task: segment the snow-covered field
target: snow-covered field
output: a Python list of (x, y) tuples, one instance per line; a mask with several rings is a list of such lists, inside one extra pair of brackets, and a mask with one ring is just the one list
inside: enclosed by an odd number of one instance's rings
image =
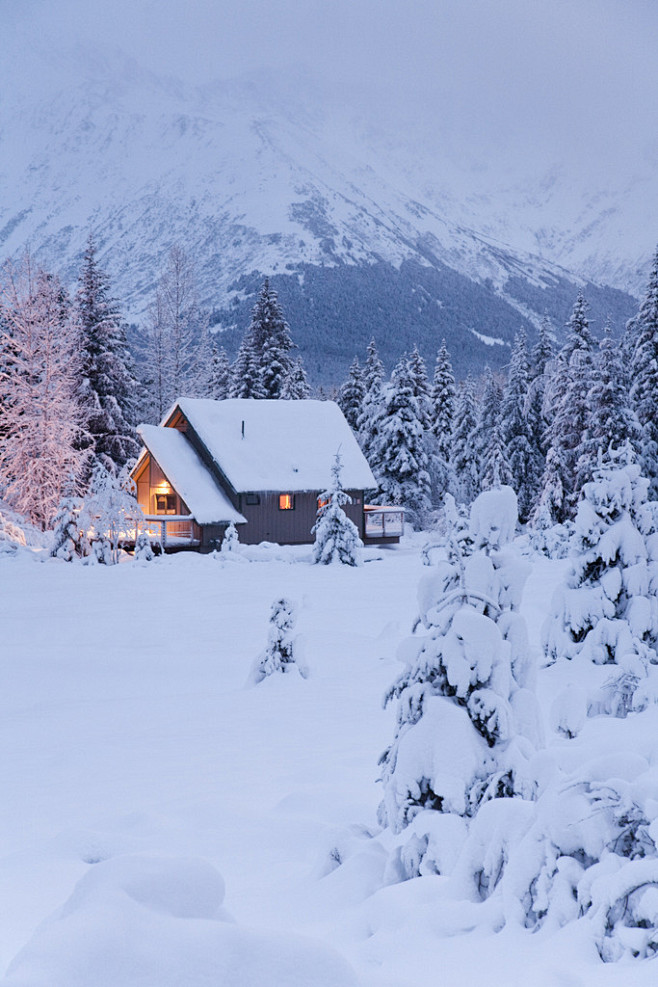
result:
[[(252, 562), (230, 562), (191, 553), (110, 567), (66, 564), (26, 549), (0, 557), (1, 684), (0, 963), (8, 987), (308, 987), (415, 987), (420, 984), (461, 985), (645, 985), (656, 981), (654, 963), (603, 964), (582, 922), (534, 934), (514, 926), (484, 932), (487, 905), (445, 900), (441, 876), (385, 885), (386, 839), (376, 828), (378, 758), (393, 738), (395, 710), (382, 708), (381, 697), (401, 669), (395, 650), (416, 617), (423, 537), (418, 535), (389, 550), (370, 550), (361, 568), (311, 566), (309, 549), (252, 552)], [(273, 675), (254, 687), (247, 684), (252, 663), (266, 643), (270, 604), (283, 594), (297, 603), (299, 640), (310, 675)], [(555, 585), (563, 577), (567, 562), (535, 558), (522, 603), (534, 647)], [(599, 742), (594, 720), (576, 741), (549, 739), (549, 744), (572, 744), (574, 762)], [(553, 668), (540, 673), (539, 695), (545, 709), (560, 686)], [(632, 735), (631, 717), (615, 723), (615, 745)]]

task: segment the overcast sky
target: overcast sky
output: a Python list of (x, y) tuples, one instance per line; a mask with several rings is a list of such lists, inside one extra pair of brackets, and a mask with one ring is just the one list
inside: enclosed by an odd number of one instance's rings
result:
[(390, 108), (397, 121), (405, 107), (421, 112), (429, 129), (435, 120), (437, 133), (452, 131), (466, 143), (517, 150), (525, 144), (544, 154), (556, 147), (561, 154), (577, 144), (579, 155), (628, 162), (648, 156), (658, 159), (658, 0), (0, 0), (0, 27), (14, 23), (13, 48), (18, 53), (36, 33), (49, 47), (64, 46), (70, 39), (89, 43), (101, 39), (119, 46), (145, 66), (196, 83), (235, 76), (258, 68), (303, 65), (340, 87)]

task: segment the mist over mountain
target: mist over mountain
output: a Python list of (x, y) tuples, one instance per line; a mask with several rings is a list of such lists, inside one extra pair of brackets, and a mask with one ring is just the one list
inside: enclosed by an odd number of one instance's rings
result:
[[(486, 85), (477, 79), (484, 106), (465, 99), (477, 91), (465, 76), (432, 112), (422, 97), (441, 95), (439, 83), (425, 93), (411, 61), (395, 65), (385, 87), (373, 73), (373, 50), (340, 40), (347, 57), (331, 71), (331, 35), (313, 65), (273, 66), (253, 54), (232, 55), (217, 19), (217, 70), (193, 71), (190, 52), (172, 61), (161, 54), (176, 30), (197, 41), (211, 5), (195, 2), (190, 9), (197, 22), (165, 23), (177, 4), (165, 4), (150, 45), (139, 48), (139, 22), (113, 38), (110, 24), (81, 19), (77, 35), (57, 44), (70, 20), (48, 21), (42, 4), (30, 3), (42, 45), (28, 51), (26, 23), (14, 4), (9, 51), (14, 86), (0, 95), (0, 254), (17, 257), (27, 246), (39, 261), (74, 281), (88, 230), (93, 230), (127, 314), (140, 323), (171, 244), (180, 244), (195, 262), (200, 302), (209, 308), (231, 351), (248, 321), (253, 294), (265, 274), (271, 275), (314, 380), (337, 381), (374, 334), (388, 364), (417, 342), (429, 360), (445, 336), (458, 372), (506, 364), (513, 334), (523, 325), (532, 333), (545, 312), (561, 327), (580, 288), (586, 293), (596, 329), (609, 315), (619, 328), (632, 313), (658, 229), (654, 190), (658, 166), (649, 138), (635, 149), (633, 171), (626, 170), (624, 153), (579, 172), (556, 126), (554, 156), (530, 127), (524, 158), (518, 152), (523, 98), (511, 80), (500, 79), (499, 97), (509, 101), (508, 116), (487, 124)], [(410, 35), (420, 45), (411, 10), (402, 49), (410, 54)], [(361, 83), (355, 73), (356, 51), (368, 49)], [(300, 21), (300, 42), (308, 44), (317, 25)], [(283, 3), (283, 27), (300, 8)], [(463, 30), (463, 23), (447, 21), (443, 34)], [(391, 41), (391, 26), (375, 42)], [(280, 51), (294, 62), (295, 49)], [(120, 3), (116, 15), (130, 16)], [(138, 10), (155, 12), (147, 1)], [(199, 61), (209, 55), (201, 43)]]

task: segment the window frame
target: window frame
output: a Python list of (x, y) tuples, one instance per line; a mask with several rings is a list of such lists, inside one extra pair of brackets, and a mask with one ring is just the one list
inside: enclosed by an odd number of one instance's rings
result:
[[(295, 497), (294, 493), (278, 493), (278, 509), (281, 511), (289, 511), (295, 509)], [(289, 501), (289, 503), (284, 502), (284, 500)]]

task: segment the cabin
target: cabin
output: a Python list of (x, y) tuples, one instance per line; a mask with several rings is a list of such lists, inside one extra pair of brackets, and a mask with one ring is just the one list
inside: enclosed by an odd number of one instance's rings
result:
[(137, 430), (145, 446), (131, 474), (136, 486), (137, 500), (146, 518), (151, 537), (166, 549), (193, 548), (206, 553), (219, 546), (229, 523), (237, 526), (241, 543), (254, 544), (265, 541), (286, 544), (310, 543), (321, 494), (329, 487), (336, 451), (341, 454), (343, 487), (353, 500), (344, 509), (356, 526), (364, 543), (396, 543), (403, 532), (404, 509), (372, 507), (364, 503), (364, 491), (377, 487), (375, 479), (342, 412), (334, 402), (311, 400), (294, 401), (241, 399), (216, 400), (180, 398), (158, 426), (142, 425)]

